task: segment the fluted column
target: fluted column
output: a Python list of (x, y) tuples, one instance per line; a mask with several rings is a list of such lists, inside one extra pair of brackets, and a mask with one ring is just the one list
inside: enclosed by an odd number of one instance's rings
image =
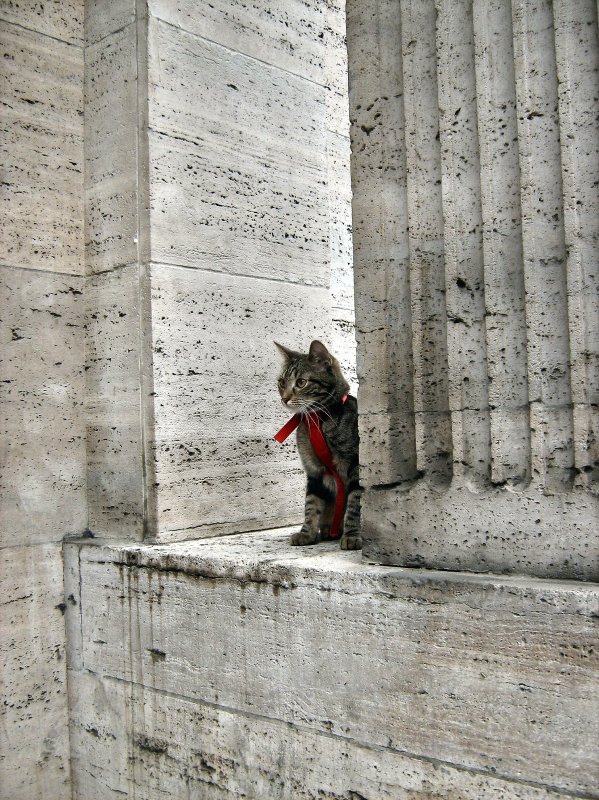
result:
[(350, 0), (348, 10), (356, 310), (360, 391), (362, 480), (365, 487), (363, 518), (366, 558), (383, 563), (450, 569), (509, 571), (584, 579), (599, 579), (598, 412), (599, 132), (596, 125), (599, 92), (597, 6), (594, 0), (450, 0), (385, 0), (372, 5)]

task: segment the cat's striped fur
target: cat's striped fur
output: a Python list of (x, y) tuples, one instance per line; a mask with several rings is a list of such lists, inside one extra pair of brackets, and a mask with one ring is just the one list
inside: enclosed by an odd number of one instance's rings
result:
[[(322, 419), (322, 431), (338, 472), (346, 487), (346, 504), (340, 545), (342, 549), (359, 549), (362, 545), (360, 530), (360, 502), (361, 490), (359, 479), (357, 401), (349, 395), (345, 403), (341, 399), (349, 392), (349, 385), (343, 376), (338, 362), (320, 341), (314, 340), (307, 354), (296, 352), (275, 343), (285, 359), (278, 383), (281, 399), (286, 408), (296, 413), (306, 414), (311, 411), (319, 411)], [(328, 538), (335, 505), (336, 484), (332, 476), (328, 475), (313, 451), (306, 424), (302, 422), (297, 429), (298, 450), (307, 478), (304, 522), (300, 530), (291, 537), (292, 545), (309, 545)]]

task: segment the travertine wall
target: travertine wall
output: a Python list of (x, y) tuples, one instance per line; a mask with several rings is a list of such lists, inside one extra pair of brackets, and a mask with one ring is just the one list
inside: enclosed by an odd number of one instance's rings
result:
[(267, 527), (297, 520), (301, 514), (303, 477), (294, 450), (278, 446), (271, 438), (284, 417), (274, 386), (278, 361), (272, 338), (302, 348), (316, 335), (332, 343), (349, 371), (353, 372), (353, 291), (351, 267), (349, 152), (343, 10), (340, 4), (288, 3), (247, 7), (241, 3), (149, 3), (126, 8), (90, 3), (86, 20), (87, 253), (93, 276), (89, 298), (88, 422), (90, 529), (103, 537), (170, 540)]
[(83, 299), (84, 279), (83, 238), (83, 3), (73, 2), (39, 4), (5, 2), (0, 5), (0, 32), (3, 56), (0, 71), (2, 154), (0, 249), (0, 375), (2, 422), (0, 453), (0, 683), (2, 687), (0, 734), (0, 795), (11, 800), (56, 799), (70, 796), (69, 777), (63, 576), (61, 542), (65, 535), (81, 534), (86, 526), (85, 499), (85, 453), (83, 417)]
[(388, 0), (374, 6), (354, 0), (348, 6), (355, 272), (364, 500), (365, 555), (379, 562), (456, 569), (508, 571), (599, 580), (598, 420), (599, 362), (599, 169), (597, 4), (592, 0), (492, 0)]
[(598, 586), (590, 584), (508, 576), (486, 576), (371, 566), (330, 542), (314, 548), (289, 548), (289, 530), (157, 546), (67, 546), (68, 586), (77, 602), (69, 606), (74, 798), (106, 800), (119, 797), (216, 799), (250, 797), (259, 800), (449, 800), (542, 800), (599, 797)]

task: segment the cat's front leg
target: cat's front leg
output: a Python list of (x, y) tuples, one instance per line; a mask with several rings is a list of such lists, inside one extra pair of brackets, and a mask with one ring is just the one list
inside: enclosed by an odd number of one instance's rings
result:
[(360, 528), (361, 504), (361, 499), (362, 489), (359, 483), (359, 469), (357, 465), (350, 470), (347, 488), (347, 504), (344, 517), (343, 532), (340, 541), (340, 548), (346, 550), (354, 550), (362, 548), (362, 540)]
[(330, 494), (322, 482), (322, 478), (318, 477), (309, 476), (307, 482), (305, 504), (305, 513), (304, 522), (299, 532), (292, 535), (291, 540), (291, 544), (297, 546), (302, 546), (314, 544), (321, 541), (320, 525), (326, 504), (329, 499)]

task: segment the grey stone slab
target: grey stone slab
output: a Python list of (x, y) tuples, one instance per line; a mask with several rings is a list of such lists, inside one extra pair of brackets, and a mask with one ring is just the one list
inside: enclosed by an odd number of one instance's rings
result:
[(85, 40), (87, 45), (94, 44), (125, 27), (136, 19), (136, 0), (85, 0)]
[(454, 479), (451, 487), (441, 490), (425, 481), (399, 488), (367, 490), (362, 506), (365, 552), (368, 558), (383, 563), (457, 570), (505, 572), (594, 581), (599, 580), (599, 547), (596, 534), (599, 517), (599, 502), (596, 496), (582, 489), (562, 494), (544, 494), (531, 487), (518, 491), (495, 488), (482, 488), (465, 479)]
[[(324, 89), (159, 22), (151, 23), (149, 40), (150, 152), (150, 208), (152, 261), (162, 262), (329, 285), (329, 227), (326, 182), (326, 143)], [(201, 102), (190, 103), (186, 100), (191, 87)]]
[[(194, 0), (187, 0), (174, 4), (166, 0), (150, 0), (149, 7), (152, 15), (174, 26), (221, 45), (232, 51), (244, 54), (267, 64), (275, 66), (325, 86), (331, 75), (325, 69), (326, 51), (334, 30), (331, 26), (333, 14), (338, 17), (342, 14), (341, 3), (336, 2), (324, 4), (296, 2), (284, 0), (274, 6), (261, 2), (249, 5), (237, 0), (217, 0), (203, 6), (200, 14)], [(341, 49), (341, 42), (335, 42), (337, 49)]]
[(432, 572), (370, 566), (360, 562), (360, 555), (342, 553), (336, 543), (324, 543), (307, 551), (289, 546), (287, 530), (160, 546), (86, 547), (81, 550), (83, 667), (99, 675), (137, 683), (145, 696), (157, 691), (251, 716), (279, 720), (306, 729), (471, 770), (490, 777), (598, 796), (597, 618), (599, 598), (597, 585), (533, 579)]
[(86, 209), (85, 232), (87, 269), (92, 273), (104, 271), (135, 261), (138, 255), (138, 203), (141, 197), (139, 184), (140, 166), (140, 147), (138, 131), (138, 46), (136, 25), (132, 23), (86, 48), (85, 95), (86, 174)]
[(147, 397), (142, 374), (141, 359), (144, 330), (149, 338), (150, 314), (143, 314), (142, 293), (146, 279), (144, 270), (136, 264), (89, 278), (86, 293), (86, 418), (87, 434), (89, 527), (96, 535), (113, 538), (141, 539), (146, 511), (144, 507), (144, 434), (142, 422), (142, 404), (151, 406), (151, 397)]
[(3, 548), (0, 560), (0, 683), (2, 687), (2, 701), (0, 713), (0, 782), (2, 796), (16, 800), (56, 800), (70, 795), (69, 744), (66, 677), (63, 579), (61, 549), (59, 544)]
[(0, 9), (0, 19), (41, 34), (73, 44), (83, 45), (84, 5), (83, 0), (35, 0), (3, 0)]
[[(282, 341), (290, 347), (307, 348), (312, 338), (330, 339), (330, 300), (326, 289), (161, 265), (152, 266), (152, 298), (155, 431), (154, 445), (158, 537), (183, 538), (216, 532), (234, 532), (235, 526), (254, 527), (274, 526), (299, 519), (303, 505), (303, 476), (293, 440), (282, 447), (271, 439), (287, 418), (275, 386), (281, 362), (272, 340)], [(242, 504), (233, 499), (243, 497)]]
[[(345, 737), (331, 736), (265, 718), (240, 715), (228, 710), (164, 694), (86, 672), (70, 673), (74, 751), (73, 774), (75, 800), (93, 797), (99, 800), (140, 793), (149, 800), (186, 797), (192, 800), (228, 800), (241, 797), (284, 800), (336, 800), (340, 798), (372, 797), (381, 800), (446, 800), (458, 791), (460, 800), (549, 800), (563, 794), (531, 785), (511, 783), (497, 778), (418, 759), (387, 749), (373, 749)], [(133, 765), (128, 764), (128, 754), (133, 754)]]
[(85, 434), (82, 403), (84, 385), (83, 278), (28, 270), (2, 267), (0, 273), (2, 300), (0, 304), (1, 353), (0, 358), (2, 421), (2, 476), (0, 480), (1, 540), (3, 545), (61, 540), (66, 533), (80, 533), (86, 526), (85, 489)]
[(5, 22), (0, 22), (0, 42), (5, 54), (0, 82), (0, 90), (4, 103), (1, 126), (3, 142), (2, 149), (3, 173), (0, 197), (3, 221), (0, 237), (0, 264), (83, 275), (83, 96), (82, 92), (83, 56), (81, 48)]

